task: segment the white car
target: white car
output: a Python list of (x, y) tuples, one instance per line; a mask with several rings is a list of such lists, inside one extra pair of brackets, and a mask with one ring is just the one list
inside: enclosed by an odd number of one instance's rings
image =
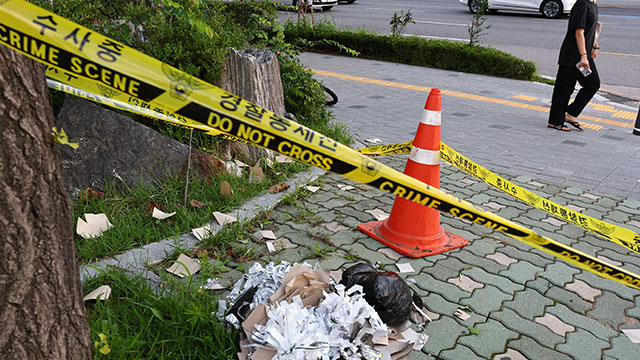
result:
[[(326, 11), (330, 9), (334, 6), (338, 5), (338, 0), (312, 0), (312, 5), (314, 10), (319, 10)], [(299, 1), (300, 2), (304, 4), (305, 0), (292, 0), (292, 4), (293, 6), (297, 6)]]
[[(529, 11), (539, 12), (546, 18), (556, 18), (561, 16), (564, 14), (569, 14), (576, 0), (488, 0), (488, 11), (493, 12), (498, 10)], [(475, 14), (480, 8), (481, 0), (458, 0), (463, 4), (468, 7), (471, 12)]]

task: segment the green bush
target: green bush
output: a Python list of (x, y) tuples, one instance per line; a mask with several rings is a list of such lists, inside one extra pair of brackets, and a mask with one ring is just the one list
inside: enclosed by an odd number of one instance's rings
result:
[[(534, 63), (520, 59), (499, 50), (477, 46), (470, 47), (465, 43), (423, 39), (418, 37), (404, 37), (380, 35), (369, 31), (348, 29), (344, 30), (337, 29), (334, 25), (327, 23), (320, 23), (316, 25), (315, 29), (305, 25), (288, 22), (285, 25), (285, 33), (287, 41), (293, 41), (297, 38), (301, 38), (311, 41), (326, 39), (336, 41), (347, 47), (360, 52), (361, 57), (436, 68), (440, 69), (457, 71), (518, 79), (531, 80), (536, 72), (536, 67)], [(320, 42), (314, 45), (313, 50), (328, 52), (336, 52), (332, 46)]]

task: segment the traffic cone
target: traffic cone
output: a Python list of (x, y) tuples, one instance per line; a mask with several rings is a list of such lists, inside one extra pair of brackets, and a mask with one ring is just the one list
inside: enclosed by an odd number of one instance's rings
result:
[[(417, 258), (437, 254), (468, 245), (468, 240), (444, 230), (440, 224), (440, 213), (436, 210), (400, 197), (396, 197), (390, 216), (385, 220), (360, 224), (358, 228), (363, 232), (398, 252), (409, 257)], [(428, 97), (404, 173), (436, 188), (440, 188), (440, 148), (441, 94), (440, 89), (432, 89)]]

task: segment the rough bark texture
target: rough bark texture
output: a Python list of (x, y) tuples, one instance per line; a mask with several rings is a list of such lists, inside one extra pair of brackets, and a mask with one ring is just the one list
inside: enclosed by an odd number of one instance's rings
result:
[(53, 142), (51, 131), (54, 121), (44, 77), (44, 67), (4, 46), (0, 46), (0, 133), (2, 137), (0, 148), (0, 359), (76, 359), (91, 358), (90, 339), (86, 310), (82, 301), (82, 291), (74, 242), (70, 204), (62, 181), (60, 145)]
[[(278, 60), (274, 53), (265, 49), (236, 50), (230, 47), (225, 65), (225, 69), (218, 85), (223, 89), (255, 104), (271, 111), (278, 115), (283, 116), (285, 112), (284, 99)], [(227, 141), (221, 147), (221, 153), (223, 157), (229, 156), (239, 158), (248, 163), (254, 165), (269, 152), (261, 148), (249, 145)]]

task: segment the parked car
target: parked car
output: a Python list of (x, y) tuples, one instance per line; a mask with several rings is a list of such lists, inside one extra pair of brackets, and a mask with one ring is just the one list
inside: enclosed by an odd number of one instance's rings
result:
[[(313, 0), (313, 1), (312, 5), (314, 10), (320, 10), (325, 11), (329, 10), (334, 6), (338, 5), (338, 0)], [(292, 0), (292, 4), (293, 6), (297, 6), (299, 0)], [(303, 1), (305, 0), (301, 0), (299, 1)]]
[[(488, 0), (488, 12), (494, 12), (499, 10), (518, 11), (532, 11), (539, 12), (546, 18), (557, 18), (565, 14), (569, 14), (576, 0)], [(463, 4), (469, 8), (470, 12), (475, 14), (481, 7), (481, 0), (458, 0)]]

